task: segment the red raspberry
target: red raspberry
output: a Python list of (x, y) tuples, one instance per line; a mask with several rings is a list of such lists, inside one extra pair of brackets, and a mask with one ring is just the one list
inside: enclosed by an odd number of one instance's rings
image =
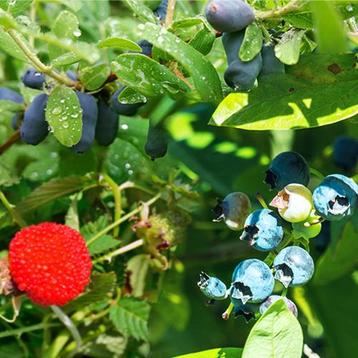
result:
[(38, 304), (46, 306), (51, 305), (64, 305), (75, 298), (83, 292), (90, 279), (92, 264), (88, 250), (85, 241), (79, 232), (67, 226), (55, 223), (47, 222), (27, 227), (18, 232), (10, 243), (9, 253), (10, 273), (19, 290), (25, 292), (32, 301)]

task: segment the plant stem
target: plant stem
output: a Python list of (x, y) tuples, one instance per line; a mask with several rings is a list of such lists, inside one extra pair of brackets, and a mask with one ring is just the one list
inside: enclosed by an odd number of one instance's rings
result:
[(5, 143), (3, 143), (0, 147), (0, 155), (2, 154), (8, 149), (16, 142), (20, 139), (20, 132), (21, 131), (17, 130), (7, 139)]
[(28, 225), (27, 224), (23, 218), (21, 216), (16, 210), (12, 204), (10, 204), (10, 203), (5, 196), (1, 190), (0, 192), (0, 201), (4, 206), (9, 213), (15, 223), (19, 225), (20, 227), (24, 227)]
[(40, 323), (32, 326), (17, 328), (18, 329), (9, 330), (2, 332), (0, 332), (0, 338), (3, 338), (13, 336), (18, 336), (24, 333), (31, 332), (36, 330), (40, 330), (49, 327), (55, 327), (60, 325), (58, 324), (53, 323), (55, 324)]
[(174, 12), (176, 3), (176, 0), (168, 0), (167, 11), (167, 13), (165, 21), (165, 27), (168, 28), (172, 24), (174, 16)]
[(135, 241), (110, 253), (99, 258), (93, 261), (93, 264), (95, 264), (103, 261), (110, 260), (114, 257), (128, 252), (137, 248), (143, 245), (144, 244), (144, 240), (143, 239), (139, 239)]
[(282, 7), (266, 11), (256, 11), (255, 14), (256, 19), (263, 20), (268, 20), (274, 18), (278, 18), (288, 13), (299, 10), (302, 7), (308, 2), (306, 1), (298, 0), (294, 0)]

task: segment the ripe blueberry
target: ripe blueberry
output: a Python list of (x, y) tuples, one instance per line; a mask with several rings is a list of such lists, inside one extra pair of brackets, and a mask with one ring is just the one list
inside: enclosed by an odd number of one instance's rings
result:
[(307, 186), (309, 182), (310, 178), (310, 172), (309, 167), (305, 159), (298, 153), (291, 151), (286, 151), (288, 152), (283, 152), (276, 156), (272, 161), (266, 173), (266, 177), (264, 181), (271, 186), (271, 189), (275, 189), (279, 190), (283, 189), (287, 185), (293, 183), (301, 184)]
[(125, 88), (123, 85), (122, 87), (115, 91), (112, 96), (111, 101), (111, 105), (112, 107), (118, 114), (128, 116), (134, 116), (137, 112), (140, 107), (144, 105), (144, 103), (127, 104), (123, 104), (118, 101), (118, 97), (120, 94)]
[(219, 300), (225, 299), (227, 296), (227, 290), (226, 286), (222, 281), (215, 277), (211, 277), (205, 273), (201, 271), (199, 282), (197, 283), (200, 289), (203, 293), (206, 296), (210, 299)]
[(335, 221), (353, 215), (354, 210), (357, 205), (358, 199), (358, 186), (352, 179), (340, 174), (334, 174), (325, 177), (321, 184), (313, 191), (313, 198), (314, 206), (318, 214), (328, 220)]
[(345, 136), (341, 136), (336, 138), (333, 147), (333, 159), (335, 164), (339, 167), (347, 171), (353, 171), (357, 165), (358, 155), (358, 141), (354, 138)]
[(213, 210), (215, 215), (215, 217), (213, 221), (217, 222), (223, 220), (228, 227), (233, 230), (239, 230), (243, 227), (245, 220), (249, 214), (251, 207), (250, 199), (248, 198), (246, 194), (239, 192), (234, 192), (229, 194), (222, 200), (218, 200), (218, 204), (216, 206)]
[(217, 31), (224, 32), (233, 32), (242, 30), (254, 21), (255, 17), (254, 13), (251, 7), (245, 2), (241, 0), (211, 0), (206, 7), (206, 17), (208, 21)]
[(37, 89), (42, 89), (43, 85), (45, 82), (45, 78), (44, 74), (35, 70), (34, 68), (30, 68), (25, 72), (21, 78), (22, 81), (24, 85), (30, 88)]
[(98, 117), (96, 127), (95, 137), (98, 143), (103, 146), (107, 146), (111, 144), (115, 139), (117, 135), (119, 124), (119, 115), (102, 99), (98, 99)]
[(314, 272), (314, 263), (312, 258), (307, 251), (297, 246), (289, 246), (280, 251), (278, 255), (274, 259), (273, 265), (275, 272), (275, 279), (279, 280), (285, 287), (291, 286), (295, 286), (304, 284), (310, 280)]
[(80, 140), (77, 144), (72, 147), (75, 152), (80, 153), (87, 151), (94, 142), (96, 125), (98, 116), (98, 111), (97, 104), (95, 98), (91, 95), (82, 92), (76, 91), (76, 94), (79, 100), (82, 111), (82, 135)]
[(282, 220), (272, 211), (268, 209), (261, 209), (255, 211), (248, 216), (245, 222), (244, 230), (240, 238), (242, 240), (248, 240), (250, 244), (256, 249), (262, 251), (269, 251), (277, 247), (283, 238), (284, 232), (282, 224)]
[(270, 269), (263, 261), (256, 259), (248, 259), (239, 263), (234, 270), (232, 277), (232, 285), (230, 289), (230, 297), (240, 300), (243, 304), (250, 303), (256, 303), (261, 302), (267, 298), (271, 294), (274, 287), (274, 279)]
[(264, 45), (262, 48), (261, 52), (262, 58), (262, 68), (260, 74), (260, 75), (277, 74), (284, 74), (285, 72), (285, 67), (283, 63), (279, 61), (279, 59), (275, 56), (274, 47), (271, 45)]
[(160, 125), (154, 126), (150, 125), (148, 130), (146, 143), (145, 144), (145, 153), (153, 160), (163, 157), (167, 153), (168, 145), (168, 137), (166, 132), (164, 128)]
[(44, 140), (48, 134), (48, 124), (45, 118), (45, 109), (47, 104), (48, 96), (43, 93), (34, 98), (32, 102), (25, 112), (23, 122), (20, 128), (20, 134), (22, 140), (29, 144), (36, 145)]
[(298, 313), (297, 307), (296, 306), (294, 302), (293, 302), (289, 299), (283, 296), (275, 295), (271, 295), (261, 304), (259, 310), (261, 314), (264, 314), (271, 305), (275, 302), (280, 299), (283, 299), (288, 309), (297, 317)]

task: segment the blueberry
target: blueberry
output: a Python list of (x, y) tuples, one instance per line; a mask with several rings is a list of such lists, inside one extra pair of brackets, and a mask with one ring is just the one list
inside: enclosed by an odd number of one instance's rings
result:
[(151, 43), (146, 40), (140, 40), (138, 43), (142, 50), (142, 54), (146, 55), (146, 56), (150, 57), (152, 56), (152, 52), (153, 46)]
[(277, 74), (284, 74), (285, 72), (285, 67), (283, 63), (279, 61), (279, 59), (275, 56), (274, 47), (275, 46), (269, 45), (264, 45), (262, 48), (261, 52), (262, 58), (262, 68), (260, 74), (260, 75)]
[(356, 168), (358, 157), (358, 141), (354, 138), (345, 136), (341, 136), (336, 138), (333, 147), (333, 159), (335, 164), (339, 167), (347, 171), (352, 171)]
[(144, 103), (127, 104), (123, 104), (118, 101), (118, 97), (120, 94), (125, 88), (123, 85), (122, 87), (115, 91), (111, 99), (111, 105), (112, 107), (118, 114), (128, 116), (134, 116), (137, 112), (140, 107), (144, 105)]
[(227, 296), (227, 290), (226, 286), (222, 281), (215, 277), (211, 277), (202, 271), (200, 275), (200, 281), (199, 279), (198, 285), (200, 289), (204, 294), (206, 296), (210, 299), (219, 300), (225, 299)]
[(168, 136), (164, 128), (160, 124), (155, 126), (150, 125), (148, 130), (147, 137), (145, 145), (145, 153), (153, 160), (163, 157), (167, 153), (168, 145)]
[(115, 139), (117, 135), (119, 124), (119, 116), (104, 100), (100, 99), (98, 101), (98, 117), (96, 127), (95, 137), (98, 143), (103, 146), (107, 146), (111, 144)]
[(271, 202), (270, 206), (278, 208), (278, 211), (281, 217), (288, 222), (295, 223), (307, 220), (310, 216), (313, 210), (312, 194), (309, 189), (304, 186), (300, 184), (293, 183), (286, 186), (275, 197)]
[(21, 78), (22, 81), (24, 85), (30, 88), (37, 89), (42, 89), (43, 85), (45, 82), (45, 77), (43, 73), (37, 71), (33, 68), (29, 68), (24, 74)]
[(241, 0), (212, 0), (207, 4), (206, 9), (206, 17), (208, 21), (217, 31), (224, 32), (233, 32), (242, 30), (254, 21), (255, 17), (253, 10), (247, 3)]
[(166, 18), (167, 14), (168, 0), (162, 0), (158, 7), (155, 9), (154, 14), (158, 17), (160, 21), (164, 21)]
[(35, 97), (25, 112), (23, 122), (20, 128), (21, 139), (25, 142), (29, 144), (36, 145), (44, 140), (48, 134), (48, 124), (45, 118), (45, 109), (47, 104), (48, 96), (43, 93)]
[(243, 304), (241, 300), (231, 297), (230, 299), (234, 306), (233, 313), (235, 318), (242, 316), (245, 318), (246, 322), (248, 322), (252, 319), (255, 318), (255, 314), (259, 311), (259, 304), (249, 303)]
[(267, 298), (271, 294), (274, 287), (274, 279), (270, 269), (263, 261), (256, 259), (248, 259), (239, 263), (234, 270), (232, 277), (232, 285), (230, 289), (230, 297), (240, 300), (243, 304), (250, 303), (256, 303), (261, 302)]
[(277, 295), (271, 295), (261, 304), (259, 310), (261, 314), (264, 314), (270, 306), (278, 300), (281, 299), (283, 299), (288, 309), (297, 317), (298, 313), (297, 307), (296, 306), (294, 302), (293, 302), (289, 299), (285, 297)]
[(321, 184), (313, 191), (313, 198), (314, 206), (318, 214), (328, 220), (335, 221), (353, 215), (354, 210), (357, 205), (358, 199), (358, 186), (352, 179), (340, 174), (335, 174), (325, 177)]
[(248, 198), (246, 194), (239, 192), (234, 192), (229, 194), (222, 200), (218, 200), (218, 204), (216, 206), (213, 211), (215, 215), (214, 221), (219, 221), (224, 220), (226, 225), (233, 230), (240, 230), (243, 226), (245, 220), (249, 214), (251, 207), (250, 199)]
[(10, 89), (4, 87), (0, 87), (0, 100), (7, 100), (12, 101), (18, 103), (23, 103), (23, 97), (18, 93)]
[(261, 209), (255, 211), (249, 215), (245, 222), (244, 230), (240, 238), (242, 240), (248, 240), (253, 247), (258, 250), (263, 251), (269, 251), (277, 247), (283, 238), (284, 232), (282, 224), (282, 220), (272, 211), (268, 209)]
[(289, 246), (280, 251), (278, 255), (274, 259), (273, 265), (275, 272), (275, 279), (279, 280), (285, 287), (301, 285), (306, 283), (310, 280), (313, 275), (314, 271), (314, 263), (312, 258), (307, 251), (297, 246)]
[(94, 142), (96, 125), (98, 116), (98, 111), (97, 104), (95, 98), (91, 95), (82, 92), (76, 91), (76, 94), (79, 100), (82, 111), (82, 135), (80, 140), (77, 144), (72, 147), (74, 151), (78, 153), (82, 153), (88, 150)]
[(279, 190), (283, 189), (287, 185), (293, 183), (297, 183), (306, 186), (308, 185), (310, 178), (310, 172), (309, 167), (306, 161), (300, 154), (293, 151), (286, 151), (288, 152), (283, 152), (276, 156), (272, 161), (266, 173), (266, 177), (264, 181), (271, 186), (271, 189), (275, 189)]
[(68, 76), (71, 80), (76, 81), (78, 80), (77, 75), (74, 71), (70, 70), (66, 71), (67, 78)]

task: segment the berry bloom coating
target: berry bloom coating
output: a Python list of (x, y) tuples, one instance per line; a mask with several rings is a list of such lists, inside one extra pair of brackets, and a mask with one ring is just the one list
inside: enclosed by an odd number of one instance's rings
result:
[(222, 200), (218, 200), (218, 204), (216, 206), (213, 210), (215, 215), (214, 222), (224, 220), (226, 225), (233, 230), (240, 230), (244, 225), (245, 220), (249, 214), (251, 207), (250, 199), (248, 198), (246, 194), (239, 192), (234, 192), (229, 194)]
[(25, 292), (32, 301), (43, 306), (56, 305), (61, 306), (66, 304), (82, 293), (89, 282), (92, 265), (89, 253), (84, 239), (78, 232), (67, 226), (54, 223), (47, 222), (27, 227), (18, 232), (10, 243), (9, 251), (10, 273), (19, 290)]
[(300, 184), (289, 184), (281, 191), (277, 194), (275, 198), (271, 201), (270, 206), (278, 208), (279, 213), (282, 218), (289, 222), (294, 223), (304, 221), (308, 218), (311, 213), (313, 208), (312, 195), (309, 189), (304, 186)]
[(303, 184), (301, 185), (307, 186), (310, 180), (309, 167), (306, 161), (300, 154), (293, 151), (290, 151), (281, 153), (274, 158), (271, 163), (266, 173), (265, 182), (271, 186), (271, 189), (275, 189), (279, 190), (283, 189), (287, 185), (293, 183)]
[(277, 295), (271, 295), (261, 304), (259, 310), (261, 314), (264, 314), (271, 305), (275, 302), (280, 299), (283, 299), (288, 309), (297, 317), (298, 313), (298, 311), (296, 306), (294, 302), (293, 302), (289, 299), (285, 297)]
[(358, 141), (354, 138), (345, 136), (341, 136), (336, 138), (333, 147), (333, 159), (335, 164), (339, 167), (347, 171), (351, 171), (354, 170), (357, 164), (358, 156)]
[(43, 85), (45, 82), (45, 77), (43, 73), (37, 71), (33, 68), (29, 68), (24, 74), (21, 78), (22, 81), (24, 85), (30, 88), (37, 89), (42, 89)]
[(267, 264), (260, 260), (256, 259), (248, 259), (239, 263), (234, 270), (232, 277), (232, 284), (230, 292), (231, 299), (232, 298), (240, 300), (243, 304), (250, 303), (256, 303), (261, 302), (267, 298), (271, 294), (274, 287), (274, 279), (270, 269)]
[(211, 277), (202, 271), (200, 274), (200, 279), (198, 283), (197, 283), (200, 289), (203, 293), (206, 296), (210, 299), (221, 300), (226, 298), (227, 296), (227, 290), (226, 286), (222, 281), (215, 277)]
[(282, 225), (282, 221), (272, 210), (266, 209), (261, 209), (255, 211), (249, 215), (245, 222), (244, 230), (241, 236), (240, 235), (240, 240), (248, 240), (250, 244), (256, 249), (262, 251), (269, 251), (277, 247), (283, 238), (284, 232)]
[(340, 174), (328, 175), (319, 186), (313, 191), (313, 198), (314, 206), (318, 214), (328, 220), (333, 221), (341, 220), (341, 219), (352, 215), (357, 204), (358, 200), (358, 186), (352, 179)]
[(310, 280), (313, 275), (314, 271), (314, 263), (312, 258), (307, 251), (297, 246), (289, 246), (280, 251), (274, 260), (273, 265), (275, 272), (275, 279), (279, 280), (285, 287), (291, 286), (295, 286), (304, 284)]

